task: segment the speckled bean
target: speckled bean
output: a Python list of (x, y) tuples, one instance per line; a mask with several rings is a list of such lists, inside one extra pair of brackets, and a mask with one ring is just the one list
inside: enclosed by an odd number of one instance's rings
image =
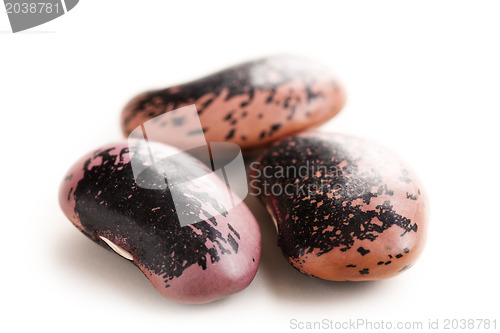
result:
[(251, 165), (251, 187), (267, 207), (275, 222), (278, 233), (278, 243), (290, 264), (303, 273), (323, 279), (341, 281), (375, 280), (392, 277), (412, 267), (424, 247), (427, 229), (428, 204), (423, 189), (416, 176), (405, 163), (385, 148), (359, 138), (337, 134), (308, 133), (283, 139), (261, 155), (258, 161)]
[[(260, 258), (260, 233), (258, 225), (248, 208), (242, 202), (232, 208), (223, 206), (220, 199), (228, 192), (226, 185), (215, 176), (206, 180), (208, 185), (204, 188), (188, 185), (182, 195), (183, 211), (175, 210), (166, 176), (156, 164), (145, 169), (146, 178), (134, 177), (131, 158), (146, 166), (150, 161), (150, 149), (157, 156), (175, 154), (176, 159), (167, 165), (177, 174), (189, 180), (193, 175), (206, 174), (208, 169), (195, 158), (172, 147), (158, 143), (151, 143), (148, 150), (144, 141), (130, 140), (130, 147), (127, 141), (104, 146), (86, 155), (70, 169), (61, 186), (59, 200), (64, 213), (78, 229), (93, 241), (116, 252), (136, 265), (146, 276), (160, 293), (169, 299), (186, 303), (202, 303), (211, 301), (239, 291), (247, 287), (255, 276)], [(177, 214), (194, 214), (199, 217), (199, 222), (182, 226), (178, 221)], [(154, 179), (146, 188), (143, 182)]]
[[(177, 146), (179, 142), (194, 140), (203, 133), (208, 141), (237, 143), (244, 150), (264, 146), (289, 134), (320, 125), (336, 115), (345, 104), (345, 90), (329, 69), (311, 60), (292, 56), (274, 56), (240, 64), (194, 81), (164, 89), (148, 92), (141, 94), (128, 103), (122, 113), (122, 129), (125, 136), (148, 121), (148, 134), (161, 138), (162, 142)], [(168, 122), (153, 119), (165, 113), (195, 103), (202, 127), (202, 132), (196, 129), (196, 120), (188, 116), (180, 116)]]

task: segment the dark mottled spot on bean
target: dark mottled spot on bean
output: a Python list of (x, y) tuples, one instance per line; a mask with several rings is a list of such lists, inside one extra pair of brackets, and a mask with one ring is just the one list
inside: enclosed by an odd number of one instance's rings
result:
[(188, 132), (187, 135), (189, 136), (200, 135), (204, 133), (206, 131), (202, 129), (203, 130), (193, 130)]
[(411, 200), (417, 200), (417, 197), (414, 195), (407, 193), (406, 192), (406, 197)]
[(291, 97), (287, 97), (284, 102), (283, 106), (284, 108), (288, 108), (289, 106), (289, 102), (290, 104)]
[(271, 133), (272, 133), (278, 130), (281, 126), (281, 124), (275, 124), (271, 126)]
[(233, 129), (227, 134), (228, 135), (224, 138), (229, 139), (233, 138), (235, 133), (235, 129)]
[(185, 118), (183, 117), (178, 117), (176, 118), (172, 118), (172, 120), (174, 127), (178, 127), (183, 125)]
[(356, 250), (363, 256), (364, 256), (370, 252), (370, 250), (369, 249), (365, 249), (362, 247), (360, 247)]
[(228, 234), (228, 241), (231, 246), (236, 254), (237, 252), (238, 254), (238, 244), (231, 234)]
[(233, 232), (238, 239), (240, 239), (240, 235), (239, 234), (231, 225), (232, 224), (228, 224), (229, 229)]

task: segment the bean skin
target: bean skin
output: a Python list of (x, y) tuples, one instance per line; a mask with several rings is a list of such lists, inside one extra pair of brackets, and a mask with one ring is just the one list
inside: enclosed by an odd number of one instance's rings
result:
[[(207, 141), (222, 142), (233, 142), (245, 150), (266, 146), (272, 142), (287, 135), (320, 125), (335, 116), (342, 108), (346, 101), (344, 88), (329, 69), (313, 61), (298, 57), (282, 55), (265, 58), (243, 63), (191, 82), (163, 89), (143, 93), (131, 100), (123, 110), (121, 121), (123, 133), (127, 137), (139, 126), (148, 123), (148, 135), (159, 137), (159, 141), (176, 146), (204, 134)], [(189, 116), (181, 116), (168, 122), (154, 120), (159, 116), (167, 112), (193, 104), (197, 108), (203, 132), (191, 130), (196, 120)]]
[[(255, 276), (260, 260), (260, 230), (254, 217), (243, 202), (233, 207), (226, 207), (221, 203), (222, 196), (227, 195), (227, 186), (216, 177), (208, 178), (206, 188), (197, 187), (188, 182), (182, 193), (181, 209), (177, 209), (173, 201), (168, 180), (157, 165), (151, 165), (135, 178), (132, 167), (132, 157), (142, 165), (148, 165), (150, 150), (157, 156), (175, 154), (176, 159), (167, 165), (174, 172), (187, 180), (194, 175), (206, 174), (211, 171), (190, 155), (175, 148), (158, 143), (150, 143), (149, 149), (140, 139), (111, 144), (100, 148), (82, 157), (68, 172), (60, 187), (59, 200), (61, 208), (70, 221), (84, 234), (93, 241), (108, 249), (112, 249), (138, 267), (151, 282), (159, 293), (172, 300), (185, 303), (206, 303), (234, 293), (247, 287)], [(197, 216), (196, 223), (180, 225), (177, 214)], [(143, 185), (148, 182), (148, 188)]]
[(375, 280), (389, 278), (405, 271), (413, 265), (423, 249), (427, 233), (428, 205), (425, 193), (416, 176), (406, 164), (385, 148), (363, 139), (339, 134), (306, 133), (301, 135), (284, 139), (265, 151), (251, 167), (250, 182), (252, 190), (264, 203), (274, 220), (278, 231), (278, 243), (290, 264), (302, 273), (328, 280), (345, 281)]

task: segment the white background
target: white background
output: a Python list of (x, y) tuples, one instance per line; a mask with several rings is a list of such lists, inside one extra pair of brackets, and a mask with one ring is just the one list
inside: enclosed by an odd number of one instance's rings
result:
[[(18, 331), (50, 329), (57, 332), (104, 331), (108, 332), (259, 331), (290, 331), (290, 320), (309, 321), (365, 318), (375, 321), (423, 321), (426, 328), (428, 319), (469, 318), (496, 319), (500, 327), (499, 304), (500, 190), (498, 157), (500, 97), (500, 1), (300, 1), (234, 1), (222, 2), (83, 0), (65, 16), (23, 33), (12, 34), (5, 11), (0, 12), (1, 211), (1, 330)], [(303, 276), (288, 265), (277, 247), (274, 228), (259, 206), (252, 204), (261, 223), (264, 244), (261, 265), (255, 280), (246, 290), (215, 303), (197, 306), (177, 304), (160, 296), (136, 267), (94, 244), (76, 230), (58, 209), (57, 190), (64, 173), (79, 156), (99, 146), (120, 139), (119, 114), (124, 104), (138, 92), (183, 82), (247, 59), (282, 52), (309, 56), (330, 64), (345, 84), (350, 98), (343, 112), (322, 129), (355, 134), (383, 143), (399, 153), (420, 174), (432, 202), (428, 246), (419, 261), (410, 271), (390, 280), (362, 283), (334, 283)]]

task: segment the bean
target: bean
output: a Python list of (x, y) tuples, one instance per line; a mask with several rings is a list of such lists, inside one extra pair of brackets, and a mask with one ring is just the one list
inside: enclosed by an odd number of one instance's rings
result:
[[(138, 267), (160, 293), (171, 300), (187, 303), (205, 303), (239, 291), (247, 287), (255, 276), (260, 258), (260, 232), (256, 220), (242, 201), (231, 208), (227, 203), (228, 188), (210, 169), (190, 155), (167, 145), (156, 143), (146, 144), (144, 140), (130, 140), (104, 146), (84, 156), (70, 169), (61, 185), (59, 199), (63, 212), (78, 229), (93, 241), (115, 252)], [(176, 175), (177, 185), (164, 174), (166, 168)], [(197, 179), (204, 175), (203, 186), (198, 186)], [(152, 164), (151, 154), (157, 158)]]
[(416, 176), (400, 158), (385, 148), (360, 138), (337, 134), (306, 133), (301, 135), (284, 139), (265, 151), (251, 166), (250, 184), (253, 191), (267, 207), (277, 227), (279, 246), (290, 264), (304, 274), (329, 280), (342, 281), (376, 280), (392, 277), (412, 267), (424, 247), (427, 230), (428, 203), (423, 189)]

